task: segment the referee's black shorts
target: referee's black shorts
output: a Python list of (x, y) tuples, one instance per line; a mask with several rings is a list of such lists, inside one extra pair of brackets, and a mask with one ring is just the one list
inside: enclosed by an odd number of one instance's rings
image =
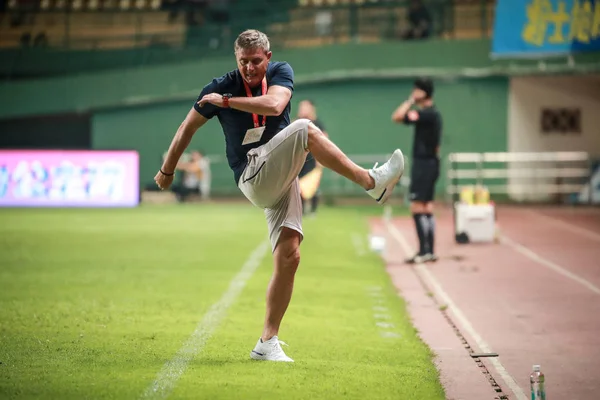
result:
[(427, 202), (433, 201), (435, 193), (435, 185), (439, 175), (439, 159), (435, 158), (414, 158), (411, 167), (411, 178), (409, 190), (410, 197), (410, 201)]

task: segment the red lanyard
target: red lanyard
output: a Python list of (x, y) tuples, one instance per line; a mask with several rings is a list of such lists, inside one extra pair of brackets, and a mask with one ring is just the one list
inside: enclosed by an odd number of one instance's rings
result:
[[(267, 84), (266, 77), (264, 77), (262, 81), (262, 95), (265, 95), (267, 90)], [(253, 97), (250, 88), (246, 82), (245, 79), (243, 82), (245, 87), (246, 93), (248, 97)], [(252, 115), (253, 119), (254, 127), (257, 128), (259, 127), (258, 115), (253, 113)], [(262, 122), (262, 126), (266, 126), (266, 116), (263, 116)]]

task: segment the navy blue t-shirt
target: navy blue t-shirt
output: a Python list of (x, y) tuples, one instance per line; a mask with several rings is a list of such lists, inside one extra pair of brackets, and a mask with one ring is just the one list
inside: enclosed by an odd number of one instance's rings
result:
[[(287, 104), (283, 112), (278, 116), (266, 116), (266, 127), (260, 141), (242, 146), (244, 137), (248, 129), (254, 128), (252, 113), (242, 111), (229, 108), (223, 108), (207, 103), (201, 108), (196, 102), (194, 107), (198, 113), (208, 119), (217, 116), (222, 127), (225, 138), (227, 159), (230, 167), (233, 171), (236, 185), (247, 163), (247, 152), (268, 142), (279, 132), (290, 124), (290, 103)], [(231, 93), (233, 97), (247, 97), (241, 73), (237, 69), (215, 79), (205, 86), (198, 97), (197, 102), (206, 94), (215, 93), (223, 94)], [(268, 88), (275, 85), (285, 87), (293, 91), (294, 76), (291, 66), (286, 62), (270, 62), (267, 68), (266, 76)], [(263, 86), (259, 85), (252, 89), (253, 96), (261, 96)], [(259, 115), (259, 124), (262, 124), (263, 116)]]

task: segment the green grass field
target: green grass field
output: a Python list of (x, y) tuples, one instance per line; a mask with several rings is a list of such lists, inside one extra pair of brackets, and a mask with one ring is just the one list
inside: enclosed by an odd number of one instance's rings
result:
[[(0, 209), (0, 399), (140, 399), (166, 362), (173, 359), (212, 305), (219, 301), (252, 252), (266, 239), (266, 226), (261, 210), (245, 205), (142, 206), (136, 209), (97, 210), (75, 209)], [(323, 208), (317, 218), (304, 220), (305, 237), (293, 300), (283, 322), (280, 338), (290, 345), (283, 348), (296, 362), (292, 364), (256, 362), (248, 357), (262, 330), (265, 291), (271, 272), (271, 249), (235, 300), (222, 316), (203, 348), (192, 358), (167, 397), (177, 399), (443, 399), (444, 395), (430, 350), (419, 339), (408, 318), (402, 299), (396, 295), (379, 256), (368, 251), (366, 216), (382, 209)], [(374, 306), (386, 307), (393, 329), (377, 327)], [(382, 331), (391, 331), (390, 337), (382, 337)], [(371, 293), (382, 293), (377, 299)]]

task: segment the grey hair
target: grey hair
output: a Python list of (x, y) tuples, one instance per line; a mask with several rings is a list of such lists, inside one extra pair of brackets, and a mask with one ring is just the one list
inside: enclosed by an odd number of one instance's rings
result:
[(234, 44), (234, 49), (236, 52), (241, 49), (262, 49), (266, 52), (270, 51), (270, 45), (269, 40), (266, 34), (257, 30), (251, 29), (240, 33), (236, 40)]

